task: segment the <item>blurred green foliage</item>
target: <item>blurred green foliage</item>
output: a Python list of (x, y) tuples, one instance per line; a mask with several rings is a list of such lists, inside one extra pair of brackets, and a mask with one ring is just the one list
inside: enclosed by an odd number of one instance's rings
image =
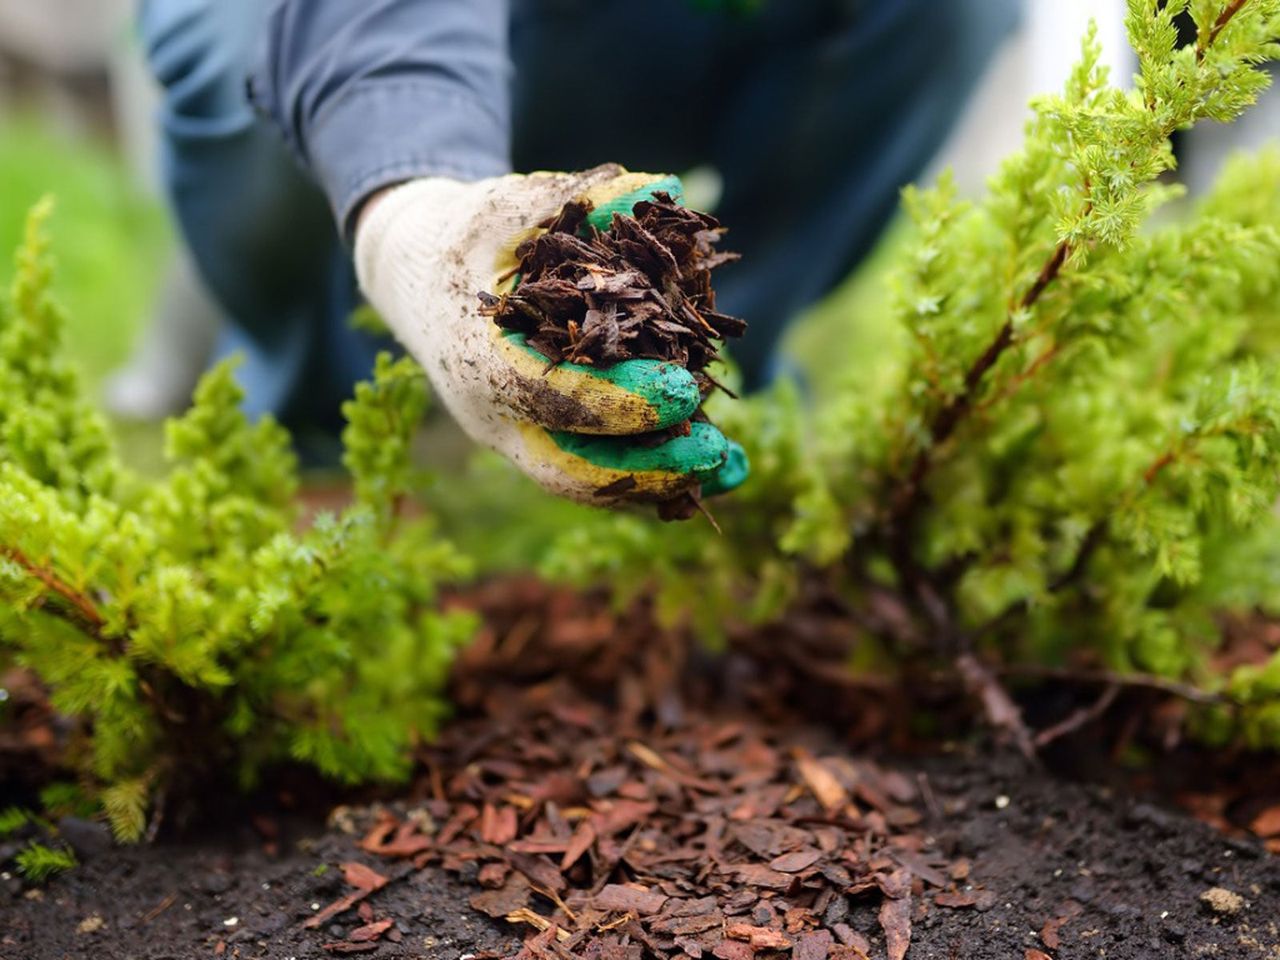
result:
[(50, 131), (35, 120), (18, 118), (0, 122), (0, 252), (17, 249), (29, 210), (46, 194), (57, 197), (53, 223), (59, 238), (59, 294), (67, 309), (69, 339), (91, 386), (127, 357), (134, 335), (146, 318), (153, 293), (164, 268), (171, 237), (159, 202), (144, 195), (120, 159), (107, 148)]

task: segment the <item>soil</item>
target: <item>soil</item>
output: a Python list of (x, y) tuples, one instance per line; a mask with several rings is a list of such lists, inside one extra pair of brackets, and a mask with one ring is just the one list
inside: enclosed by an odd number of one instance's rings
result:
[[(1107, 789), (1061, 783), (1043, 772), (1028, 774), (1019, 761), (967, 751), (898, 769), (927, 777), (943, 815), (930, 827), (945, 848), (972, 861), (971, 886), (989, 895), (972, 908), (948, 909), (924, 901), (916, 907), (908, 959), (1022, 960), (1034, 948), (1060, 960), (1076, 958), (1280, 958), (1280, 862), (1253, 842), (1225, 839), (1210, 827), (1156, 804), (1118, 796)], [(69, 957), (161, 960), (211, 956), (225, 943), (224, 956), (280, 959), (330, 956), (321, 944), (344, 940), (362, 921), (352, 912), (313, 932), (302, 927), (314, 904), (326, 905), (347, 889), (337, 864), (357, 859), (397, 879), (369, 899), (375, 917), (393, 919), (400, 942), (382, 939), (371, 956), (457, 959), (463, 955), (516, 953), (523, 930), (480, 914), (467, 905), (476, 888), (437, 868), (387, 870), (385, 862), (358, 849), (356, 836), (288, 822), (282, 852), (270, 856), (256, 835), (105, 850), (85, 857), (83, 866), (34, 895), (10, 878), (0, 907), (0, 956), (8, 960), (54, 960)], [(871, 940), (870, 957), (886, 956), (874, 911), (859, 905), (850, 914), (850, 925)], [(1216, 887), (1238, 893), (1245, 902), (1238, 914), (1217, 914), (1200, 898)], [(1046, 926), (1063, 917), (1056, 950), (1045, 943)]]
[(117, 849), (98, 825), (68, 820), (62, 830), (83, 865), (40, 889), (9, 876), (0, 879), (0, 958), (315, 958), (360, 953), (378, 957), (646, 960), (654, 958), (845, 960), (892, 957), (1039, 960), (1050, 958), (1280, 957), (1280, 862), (1255, 839), (1228, 836), (1154, 798), (1061, 778), (975, 736), (925, 755), (873, 756), (849, 739), (858, 729), (782, 665), (736, 654), (708, 657), (639, 616), (612, 617), (597, 604), (531, 587), (507, 587), (480, 600), (490, 626), (456, 668), (453, 693), (460, 715), (422, 755), (421, 776), (405, 791), (381, 803), (347, 804), (318, 819), (275, 791), (194, 836)]

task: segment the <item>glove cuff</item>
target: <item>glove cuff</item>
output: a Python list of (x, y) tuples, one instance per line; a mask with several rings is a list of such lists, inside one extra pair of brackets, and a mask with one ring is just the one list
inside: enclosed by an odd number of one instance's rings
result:
[(382, 193), (360, 217), (355, 233), (353, 257), (360, 288), (373, 305), (385, 313), (399, 283), (401, 269), (409, 263), (433, 259), (430, 247), (433, 238), (438, 244), (449, 231), (447, 225), (461, 195), (466, 193), (470, 184), (444, 177), (415, 179)]

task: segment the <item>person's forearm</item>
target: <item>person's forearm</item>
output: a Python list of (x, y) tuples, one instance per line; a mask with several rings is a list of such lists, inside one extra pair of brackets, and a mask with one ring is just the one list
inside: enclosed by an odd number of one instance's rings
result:
[(504, 0), (281, 0), (269, 17), (262, 51), (249, 88), (257, 107), (272, 120), (327, 194), (340, 227), (349, 236), (362, 203), (377, 190), (414, 177), (444, 175), (468, 181), (509, 171), (508, 10)]

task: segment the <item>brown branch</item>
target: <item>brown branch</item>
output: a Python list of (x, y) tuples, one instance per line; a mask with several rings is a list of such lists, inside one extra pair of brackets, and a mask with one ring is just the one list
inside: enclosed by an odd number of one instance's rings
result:
[(0, 555), (14, 561), (31, 576), (39, 581), (69, 604), (76, 613), (76, 619), (82, 621), (96, 637), (106, 621), (97, 609), (91, 598), (64, 581), (51, 570), (34, 562), (21, 550), (15, 547), (0, 545)]
[(965, 690), (982, 704), (985, 715), (992, 727), (1008, 736), (1024, 756), (1032, 759), (1036, 754), (1035, 745), (1019, 708), (992, 670), (973, 654), (966, 652), (956, 658), (955, 665)]
[[(934, 451), (949, 438), (973, 405), (977, 390), (986, 375), (1012, 344), (1014, 339), (1013, 318), (1006, 319), (993, 340), (965, 373), (962, 390), (937, 412), (930, 427), (930, 442), (919, 451), (892, 505), (888, 526), (896, 532), (903, 527), (903, 521), (913, 513), (922, 494), (924, 479), (932, 465)], [(1018, 309), (1024, 310), (1033, 306), (1048, 287), (1059, 275), (1070, 251), (1070, 245), (1064, 241), (1058, 245), (1042, 267), (1035, 280), (1018, 302)]]
[(1248, 0), (1232, 0), (1223, 10), (1211, 28), (1208, 37), (1198, 38), (1196, 49), (1196, 59), (1198, 63), (1202, 61), (1209, 48), (1213, 46), (1221, 33), (1235, 16), (1246, 4)]
[[(938, 631), (940, 644), (954, 646), (965, 638), (958, 637), (945, 602), (927, 574), (914, 560), (912, 546), (916, 516), (924, 494), (924, 481), (933, 464), (933, 454), (950, 436), (973, 407), (977, 392), (984, 378), (1014, 341), (1013, 317), (1008, 317), (993, 340), (967, 371), (961, 391), (937, 412), (930, 427), (930, 442), (920, 450), (891, 504), (885, 527), (888, 553), (905, 591)], [(1042, 267), (1033, 283), (1017, 302), (1018, 309), (1029, 309), (1059, 275), (1070, 251), (1069, 243), (1060, 243)]]
[(1144, 485), (1149, 487), (1166, 467), (1173, 463), (1176, 457), (1174, 451), (1167, 451), (1154, 461), (1144, 472), (1143, 477)]
[(1020, 309), (1028, 309), (1036, 303), (1043, 292), (1058, 276), (1070, 252), (1070, 246), (1067, 241), (1062, 241), (1055, 250), (1052, 256), (1045, 263), (1032, 286), (1027, 290), (1019, 304)]
[(1126, 674), (1104, 669), (1095, 669), (1047, 666), (1032, 664), (1016, 664), (996, 668), (999, 676), (1055, 680), (1087, 684), (1117, 685), (1123, 688), (1148, 690), (1176, 697), (1196, 704), (1227, 706), (1239, 706), (1238, 701), (1226, 694), (1201, 689), (1192, 685), (1149, 674)]
[(1054, 359), (1062, 352), (1063, 344), (1059, 343), (1054, 343), (1038, 355), (1026, 368), (1010, 378), (1008, 382), (1000, 392), (989, 397), (977, 406), (979, 411), (984, 411), (999, 402), (1010, 398), (1025, 384), (1033, 378), (1040, 370)]
[(1058, 723), (1039, 732), (1033, 739), (1037, 750), (1041, 750), (1058, 739), (1074, 732), (1101, 717), (1111, 707), (1123, 688), (1118, 684), (1109, 684), (1094, 703), (1075, 711)]

